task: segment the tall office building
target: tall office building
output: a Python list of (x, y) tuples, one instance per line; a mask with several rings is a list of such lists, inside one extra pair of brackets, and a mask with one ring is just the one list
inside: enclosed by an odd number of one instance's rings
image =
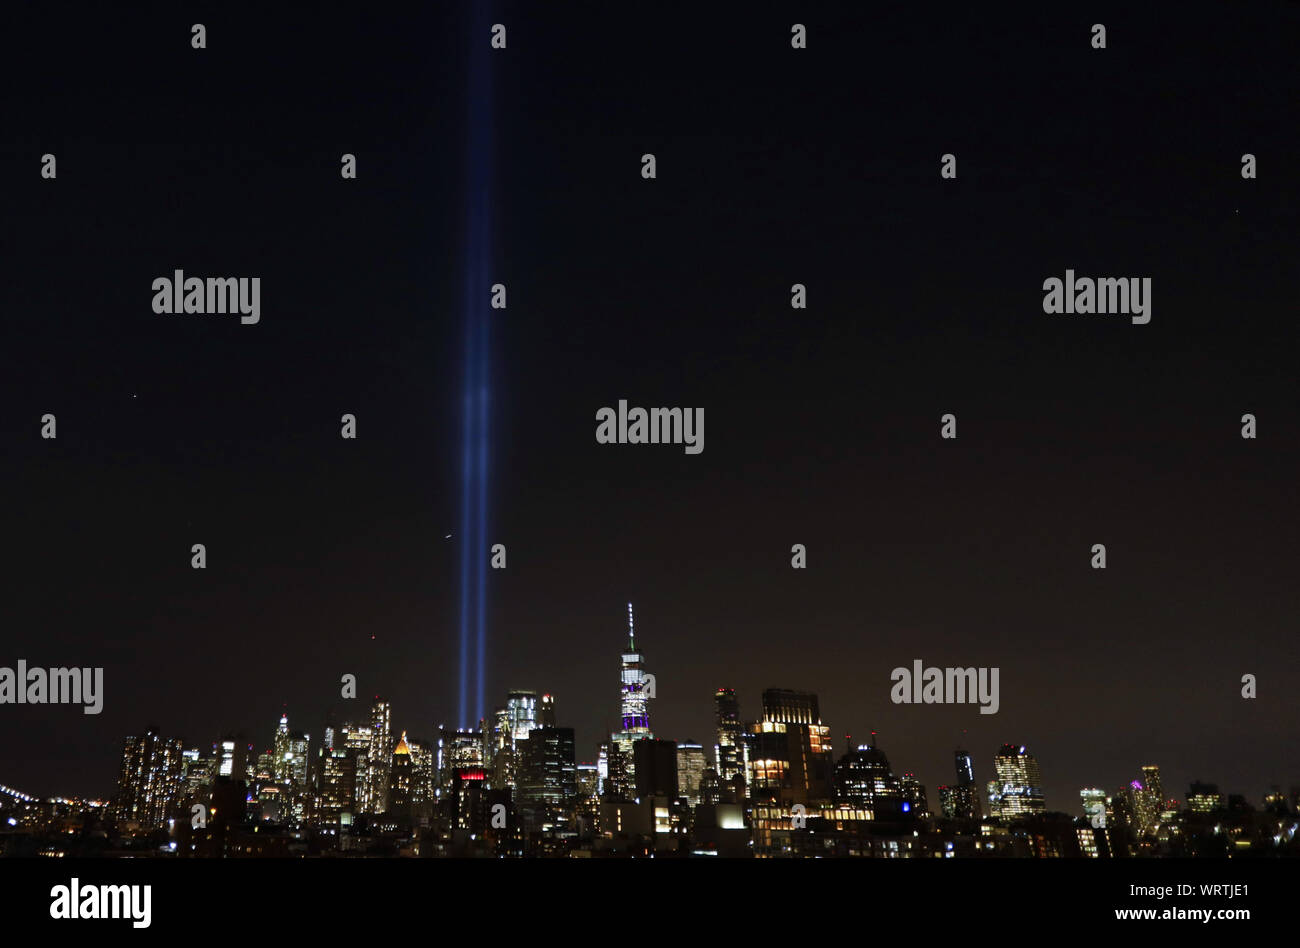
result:
[(1092, 827), (1100, 829), (1104, 828), (1108, 825), (1109, 817), (1108, 796), (1104, 790), (1097, 788), (1085, 788), (1080, 790), (1080, 796), (1084, 814), (1089, 820)]
[(937, 789), (939, 798), (941, 815), (945, 819), (957, 819), (957, 807), (956, 786), (940, 785)]
[(770, 802), (810, 804), (831, 801), (834, 795), (831, 746), (828, 726), (821, 723), (817, 696), (812, 693), (781, 689), (766, 689), (762, 696), (763, 719), (755, 723), (744, 739), (749, 748), (749, 785), (754, 795)]
[(274, 738), (271, 776), (277, 782), (284, 783), (289, 781), (288, 768), (286, 762), (289, 755), (289, 739), (290, 735), (286, 711), (280, 718)]
[(1002, 788), (1001, 782), (995, 779), (987, 782), (986, 787), (986, 800), (989, 818), (998, 821), (1002, 820), (1002, 806), (1001, 802)]
[(540, 699), (539, 714), (540, 727), (557, 727), (555, 700), (553, 695), (547, 694), (543, 694)]
[(836, 762), (834, 774), (835, 802), (840, 805), (869, 811), (874, 819), (897, 819), (904, 814), (903, 804), (908, 802), (908, 813), (912, 808), (902, 783), (893, 773), (887, 755), (875, 744), (863, 744), (844, 755)]
[(408, 746), (411, 760), (411, 784), (410, 791), (412, 818), (415, 822), (425, 824), (432, 816), (437, 784), (437, 757), (435, 748), (427, 741), (407, 737), (406, 741)]
[(320, 783), (320, 820), (325, 824), (337, 827), (346, 814), (350, 815), (356, 812), (357, 800), (357, 766), (360, 755), (358, 751), (344, 747), (323, 749)]
[(1022, 745), (1003, 744), (994, 760), (997, 782), (998, 806), (1001, 819), (1005, 821), (1045, 812), (1046, 808), (1042, 790), (1041, 775), (1037, 759)]
[(743, 758), (743, 738), (744, 728), (741, 721), (739, 703), (734, 689), (724, 687), (717, 690), (714, 696), (716, 728), (715, 761), (715, 768), (721, 780), (728, 780), (745, 770)]
[(901, 790), (903, 797), (903, 812), (917, 818), (925, 819), (930, 816), (929, 811), (927, 794), (924, 785), (917, 779), (913, 773), (905, 772), (900, 781)]
[(481, 733), (475, 730), (442, 727), (440, 731), (437, 750), (437, 781), (440, 794), (450, 791), (458, 774), (472, 772), (476, 775), (470, 779), (485, 780), (485, 774)]
[(347, 722), (340, 730), (343, 748), (354, 758), (353, 771), (354, 798), (351, 804), (344, 809), (352, 813), (373, 813), (371, 794), (373, 783), (370, 777), (370, 751), (372, 743), (372, 728), (368, 725), (357, 725)]
[(486, 780), (493, 788), (502, 788), (514, 786), (514, 746), (509, 711), (506, 707), (497, 707), (490, 716), (480, 722), (483, 749), (482, 754), (483, 766), (487, 775)]
[(678, 796), (686, 798), (690, 807), (700, 804), (700, 785), (708, 765), (707, 757), (703, 746), (691, 740), (677, 744)]
[(598, 796), (600, 780), (598, 765), (594, 763), (578, 763), (576, 767), (576, 778), (577, 794), (580, 798), (587, 799)]
[(596, 765), (597, 771), (597, 794), (602, 797), (606, 796), (611, 788), (609, 763), (610, 757), (610, 744), (607, 740), (599, 745)]
[(302, 731), (290, 731), (286, 755), (284, 759), (284, 775), (280, 782), (292, 782), (297, 788), (305, 788), (307, 784), (310, 736)]
[(578, 793), (574, 730), (570, 728), (540, 727), (531, 730), (518, 746), (517, 796), (519, 812), (529, 829), (555, 833), (567, 829), (572, 825), (571, 810)]
[(205, 755), (197, 748), (183, 750), (183, 794), (197, 798), (207, 796), (217, 771), (216, 760), (212, 755)]
[(393, 744), (391, 736), (391, 705), (377, 698), (371, 710), (370, 731), (370, 746), (368, 750), (367, 781), (367, 812), (379, 814), (386, 811)]
[(529, 731), (539, 726), (538, 713), (538, 697), (536, 691), (522, 690), (515, 690), (508, 693), (506, 709), (512, 749), (517, 749), (518, 742), (527, 738)]
[(143, 830), (164, 829), (179, 803), (184, 777), (184, 756), (180, 739), (165, 739), (150, 727), (142, 736), (128, 736), (124, 743), (115, 808), (118, 820), (138, 823)]
[(971, 755), (962, 748), (957, 748), (954, 754), (957, 784), (974, 784), (975, 780), (973, 760)]
[(1142, 779), (1130, 783), (1130, 792), (1135, 820), (1135, 829), (1138, 836), (1154, 835), (1159, 824), (1161, 813), (1164, 808), (1163, 789), (1158, 765), (1142, 766)]
[(627, 646), (621, 657), (620, 690), (620, 707), (621, 729), (612, 735), (612, 742), (617, 744), (626, 772), (615, 777), (625, 784), (619, 787), (619, 792), (627, 792), (635, 778), (633, 744), (639, 740), (653, 738), (649, 720), (647, 679), (644, 670), (644, 657), (637, 648), (635, 641), (632, 604), (628, 603), (628, 637)]
[[(950, 791), (951, 809), (951, 817), (958, 819), (975, 820), (980, 818), (980, 809), (979, 792), (974, 773), (974, 766), (972, 756), (965, 749), (959, 748), (955, 750), (954, 758), (957, 781)], [(945, 816), (949, 815), (945, 807)]]
[(411, 814), (413, 779), (413, 760), (410, 747), (406, 739), (406, 733), (403, 732), (392, 753), (389, 770), (389, 786), (385, 813), (399, 820), (411, 820)]
[(230, 778), (231, 780), (248, 781), (251, 775), (252, 765), (251, 754), (252, 748), (243, 732), (232, 735), (224, 735), (219, 742), (219, 753), (218, 776)]

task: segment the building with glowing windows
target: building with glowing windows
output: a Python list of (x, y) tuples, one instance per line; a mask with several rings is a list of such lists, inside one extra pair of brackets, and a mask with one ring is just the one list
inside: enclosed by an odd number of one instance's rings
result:
[(722, 780), (729, 780), (737, 774), (745, 771), (744, 752), (744, 728), (741, 720), (739, 703), (734, 688), (719, 688), (714, 695), (716, 730), (715, 759), (715, 769)]
[(926, 789), (913, 773), (905, 772), (900, 781), (900, 786), (904, 803), (902, 809), (904, 813), (918, 819), (926, 819), (930, 818)]
[(250, 760), (252, 748), (243, 732), (236, 735), (225, 735), (219, 741), (219, 753), (218, 776), (243, 781), (249, 780), (252, 761)]
[(540, 726), (545, 727), (557, 727), (556, 709), (554, 696), (549, 694), (543, 694), (540, 700), (538, 714)]
[(942, 815), (947, 819), (970, 820), (979, 820), (981, 815), (980, 794), (974, 775), (974, 766), (972, 756), (964, 749), (958, 748), (954, 754), (957, 783), (950, 786), (940, 786), (938, 790)]
[[(289, 756), (289, 730), (286, 712), (280, 718), (274, 738), (271, 766), (271, 778), (279, 782), (287, 782), (289, 778), (286, 762)], [(261, 769), (261, 764), (259, 760), (259, 769)]]
[(288, 747), (284, 761), (284, 775), (281, 779), (282, 782), (290, 782), (298, 788), (303, 788), (307, 787), (310, 736), (302, 731), (291, 731), (289, 736)]
[(511, 746), (516, 749), (519, 741), (526, 739), (530, 730), (541, 725), (538, 718), (538, 694), (534, 691), (516, 690), (508, 693), (506, 709)]
[(1193, 782), (1189, 788), (1187, 798), (1188, 809), (1195, 813), (1211, 813), (1224, 807), (1226, 800), (1216, 784)]
[(637, 741), (654, 737), (650, 724), (649, 707), (649, 681), (644, 670), (644, 657), (639, 651), (635, 642), (633, 610), (630, 602), (628, 608), (628, 636), (627, 645), (621, 656), (620, 689), (620, 729), (611, 735), (611, 740), (618, 748), (618, 761), (610, 760), (611, 780), (616, 782), (617, 792), (628, 793), (635, 782), (634, 759), (632, 745)]
[(762, 696), (763, 718), (752, 726), (744, 741), (749, 745), (749, 785), (752, 796), (777, 802), (809, 804), (829, 802), (834, 798), (831, 744), (828, 726), (821, 722), (817, 697), (814, 693), (780, 689), (766, 689)]
[(150, 728), (141, 736), (128, 736), (124, 743), (115, 809), (118, 821), (137, 824), (144, 830), (164, 829), (179, 803), (184, 774), (183, 751), (180, 739), (167, 739)]
[(371, 710), (370, 731), (370, 743), (366, 776), (366, 807), (364, 812), (379, 814), (385, 812), (388, 806), (387, 800), (393, 743), (391, 733), (391, 705), (377, 698)]
[(995, 758), (994, 762), (997, 779), (990, 789), (991, 795), (996, 792), (996, 805), (999, 818), (1004, 821), (1010, 821), (1021, 817), (1044, 813), (1046, 808), (1042, 790), (1041, 775), (1037, 759), (1022, 745), (1003, 744)]
[(385, 814), (395, 820), (408, 823), (412, 820), (413, 758), (406, 738), (406, 733), (403, 732), (392, 753), (389, 769), (389, 784)]
[(677, 763), (678, 783), (677, 796), (685, 798), (691, 807), (700, 804), (700, 788), (704, 773), (708, 766), (708, 760), (703, 746), (692, 741), (686, 741), (677, 744)]
[(529, 831), (562, 835), (572, 832), (575, 802), (578, 795), (574, 732), (572, 728), (540, 727), (530, 730), (528, 737), (519, 742), (516, 799), (520, 816)]
[(1159, 825), (1165, 802), (1159, 768), (1153, 764), (1141, 768), (1142, 778), (1129, 784), (1135, 821), (1134, 829), (1139, 837), (1154, 835)]
[(483, 758), (482, 734), (478, 731), (465, 729), (442, 727), (440, 731), (437, 749), (437, 784), (439, 797), (457, 794), (461, 775), (472, 771), (475, 775), (470, 778), (476, 782), (486, 780), (487, 776)]
[(358, 725), (347, 723), (341, 727), (342, 746), (354, 760), (353, 768), (354, 796), (352, 804), (344, 809), (351, 813), (372, 813), (371, 791), (373, 783), (369, 776), (370, 766), (370, 751), (372, 743), (372, 731), (370, 725)]
[(185, 795), (197, 798), (206, 794), (212, 783), (217, 768), (215, 759), (202, 753), (198, 748), (183, 750), (183, 778)]
[(836, 763), (834, 775), (836, 805), (868, 812), (870, 819), (888, 820), (901, 818), (904, 814), (903, 804), (908, 802), (908, 813), (911, 809), (901, 781), (892, 771), (889, 760), (883, 750), (873, 744), (861, 744), (856, 749), (845, 754)]
[(356, 812), (357, 800), (357, 763), (360, 756), (358, 751), (344, 747), (323, 749), (322, 756), (319, 796), (320, 800), (319, 818), (322, 823), (337, 827), (345, 814), (350, 815)]
[(1103, 829), (1110, 821), (1111, 816), (1109, 802), (1109, 797), (1105, 791), (1099, 788), (1085, 788), (1080, 790), (1080, 796), (1084, 814), (1089, 819), (1090, 824)]

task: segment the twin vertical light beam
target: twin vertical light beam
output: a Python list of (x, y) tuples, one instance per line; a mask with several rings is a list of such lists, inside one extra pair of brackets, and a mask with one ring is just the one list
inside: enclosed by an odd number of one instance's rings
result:
[(459, 726), (473, 728), (484, 718), (486, 647), (486, 584), (488, 563), (487, 518), (489, 442), (489, 350), (491, 234), (492, 114), (489, 35), (492, 20), (486, 3), (475, 2), (469, 58), (467, 128), (465, 296), (464, 301), (465, 339), (464, 414), (460, 539), (461, 581), (459, 692)]

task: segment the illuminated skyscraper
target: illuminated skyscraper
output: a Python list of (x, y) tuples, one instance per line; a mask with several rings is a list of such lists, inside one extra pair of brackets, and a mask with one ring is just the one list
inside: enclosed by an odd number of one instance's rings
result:
[(183, 765), (184, 793), (197, 798), (203, 796), (211, 786), (217, 770), (215, 757), (204, 755), (198, 748), (183, 750)]
[(744, 771), (743, 750), (743, 725), (741, 721), (739, 703), (733, 688), (719, 688), (714, 694), (716, 726), (715, 768), (722, 780), (727, 780)]
[(910, 813), (911, 805), (905, 794), (903, 784), (893, 773), (888, 759), (883, 750), (873, 744), (863, 744), (839, 759), (835, 766), (835, 803), (868, 811), (873, 819), (897, 819), (904, 814), (903, 803), (908, 803)]
[(762, 695), (763, 719), (755, 724), (744, 739), (749, 746), (749, 784), (753, 793), (773, 802), (806, 804), (831, 801), (834, 797), (831, 747), (828, 726), (821, 723), (817, 696), (812, 693), (781, 689), (766, 689)]
[(391, 737), (391, 705), (377, 698), (371, 710), (370, 745), (368, 752), (367, 781), (367, 808), (364, 812), (383, 813), (388, 807), (387, 799), (393, 743)]
[(975, 783), (973, 760), (970, 754), (963, 749), (959, 748), (955, 752), (955, 766), (958, 785)]
[(386, 813), (401, 820), (410, 820), (411, 812), (413, 777), (413, 762), (411, 750), (406, 740), (406, 733), (403, 732), (392, 754), (389, 771), (389, 784)]
[(700, 803), (700, 784), (708, 764), (704, 749), (700, 744), (690, 741), (677, 744), (678, 796), (685, 797), (691, 807)]
[(1000, 818), (1006, 820), (1045, 812), (1046, 808), (1043, 796), (1041, 775), (1038, 763), (1033, 755), (1023, 746), (1003, 744), (995, 758), (995, 771), (997, 775), (997, 789)]
[[(957, 783), (949, 792), (951, 814), (952, 818), (972, 820), (980, 818), (979, 790), (975, 780), (973, 760), (970, 753), (959, 747), (954, 754)], [(949, 815), (947, 806), (944, 815)]]
[(219, 744), (219, 753), (218, 776), (227, 777), (233, 780), (245, 781), (249, 779), (251, 767), (251, 748), (244, 733), (241, 732), (235, 735), (226, 735), (221, 738)]
[(648, 679), (643, 670), (644, 660), (635, 643), (632, 604), (628, 603), (628, 639), (627, 646), (622, 655), (620, 686), (621, 729), (612, 736), (612, 740), (617, 744), (627, 766), (626, 778), (629, 782), (635, 779), (632, 746), (634, 742), (654, 736), (651, 730), (648, 709)]
[(490, 716), (480, 723), (480, 728), (483, 748), (482, 755), (482, 762), (487, 774), (487, 780), (493, 788), (503, 788), (513, 785), (514, 769), (513, 741), (508, 708), (498, 706)]
[(597, 764), (591, 763), (578, 763), (576, 767), (576, 779), (577, 793), (580, 798), (589, 799), (598, 795), (600, 778)]
[(119, 820), (137, 823), (145, 830), (163, 829), (173, 815), (181, 795), (184, 761), (180, 739), (165, 739), (151, 728), (142, 736), (128, 736), (124, 743), (116, 803), (116, 813)]
[(516, 690), (508, 693), (506, 709), (512, 747), (516, 749), (519, 741), (527, 738), (530, 730), (539, 726), (538, 715), (538, 697), (536, 691), (524, 690)]
[(1163, 789), (1158, 765), (1142, 766), (1142, 780), (1131, 782), (1130, 791), (1132, 799), (1132, 807), (1135, 817), (1135, 829), (1138, 836), (1154, 835), (1157, 828), (1164, 805)]
[(353, 771), (353, 781), (354, 795), (352, 803), (342, 809), (352, 813), (373, 813), (371, 794), (373, 783), (370, 777), (370, 752), (372, 741), (372, 729), (367, 725), (362, 726), (346, 723), (341, 729), (343, 747), (354, 758)]
[(986, 800), (989, 818), (993, 820), (1002, 820), (1001, 790), (1002, 786), (998, 780), (992, 780), (987, 782), (986, 787)]
[(286, 712), (282, 714), (275, 735), (272, 768), (272, 775), (275, 781), (283, 783), (288, 781), (289, 777), (286, 761), (289, 754), (289, 730)]
[(926, 791), (924, 785), (917, 779), (913, 773), (905, 772), (900, 781), (900, 785), (904, 801), (903, 811), (914, 817), (925, 819), (930, 817)]
[(356, 812), (357, 800), (357, 763), (360, 755), (357, 751), (346, 748), (336, 748), (323, 750), (320, 784), (320, 821), (327, 825), (337, 827), (343, 815)]
[(517, 797), (519, 810), (528, 829), (547, 833), (567, 831), (572, 825), (572, 807), (578, 792), (574, 732), (572, 728), (542, 727), (532, 729), (526, 738), (520, 741), (518, 747)]
[(437, 780), (440, 795), (451, 792), (459, 775), (473, 773), (468, 779), (482, 781), (486, 777), (483, 761), (482, 735), (479, 731), (464, 729), (453, 729), (444, 727), (440, 729), (437, 752)]
[(310, 739), (309, 735), (301, 731), (290, 731), (287, 752), (284, 761), (284, 776), (281, 782), (291, 782), (300, 788), (305, 788), (307, 784), (307, 774), (309, 759), (309, 749)]
[(1162, 803), (1164, 799), (1159, 767), (1155, 765), (1149, 765), (1141, 768), (1143, 775), (1143, 782), (1145, 786), (1154, 796), (1157, 800)]
[(1080, 790), (1080, 795), (1084, 813), (1094, 828), (1101, 829), (1107, 827), (1110, 816), (1108, 804), (1108, 796), (1104, 790), (1096, 788), (1085, 788)]

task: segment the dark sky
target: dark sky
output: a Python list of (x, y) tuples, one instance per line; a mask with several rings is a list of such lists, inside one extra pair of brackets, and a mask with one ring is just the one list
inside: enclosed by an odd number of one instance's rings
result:
[[(1299, 5), (1268, 2), (1136, 11), (1126, 4), (1057, 4), (1050, 10), (768, 3), (646, 6), (497, 4), (509, 47), (492, 55), (495, 158), (494, 280), (508, 285), (509, 309), (492, 314), (492, 541), (508, 545), (508, 569), (490, 572), (489, 691), (552, 691), (586, 761), (617, 716), (618, 662), (629, 599), (658, 692), (651, 721), (659, 736), (711, 742), (713, 689), (734, 686), (751, 720), (766, 686), (815, 690), (837, 741), (875, 729), (897, 772), (914, 770), (936, 800), (963, 728), (983, 782), (1001, 742), (1025, 743), (1041, 760), (1049, 806), (1078, 813), (1080, 786), (1115, 787), (1157, 762), (1174, 797), (1199, 777), (1258, 801), (1270, 784), (1299, 784), (1296, 277), (1300, 254)], [(292, 725), (319, 737), (327, 709), (361, 718), (366, 704), (337, 699), (342, 673), (393, 701), (396, 727), (427, 738), (456, 714), (459, 519), (468, 48), (482, 42), (464, 4), (302, 11), (223, 3), (24, 11), (0, 38), (3, 499), (6, 584), (0, 600), (0, 664), (105, 666), (106, 708), (94, 718), (73, 707), (0, 707), (0, 782), (37, 794), (111, 792), (123, 736), (152, 723), (196, 746), (241, 727), (264, 749), (286, 704)], [(929, 665), (1000, 666), (1002, 708), (891, 705), (889, 670), (919, 658)], [(261, 276), (262, 320), (153, 314), (151, 281), (180, 267), (193, 276)], [(634, 405), (705, 407), (705, 451), (595, 443), (595, 411), (622, 398)], [(1065, 272), (1152, 278), (1152, 318), (1044, 315), (1042, 281)], [(341, 413), (358, 415), (359, 440), (339, 438)], [(789, 48), (791, 23), (808, 25), (809, 49)], [(939, 439), (942, 413), (958, 415), (958, 440)], [(38, 437), (42, 413), (58, 415), (57, 441)], [(358, 155), (358, 180), (339, 178), (342, 153)], [(792, 283), (808, 285), (808, 310), (789, 308)], [(939, 179), (942, 153), (957, 154), (959, 178)], [(1258, 415), (1258, 440), (1238, 436), (1243, 412)], [(208, 26), (208, 50), (189, 48), (193, 22)], [(1089, 568), (1091, 544), (1107, 544), (1108, 569)], [(57, 154), (58, 179), (39, 178), (42, 153)], [(1259, 675), (1259, 698), (1240, 697), (1242, 674)], [(657, 155), (658, 180), (640, 178), (642, 153)], [(808, 569), (790, 568), (791, 544), (807, 545)], [(1258, 156), (1258, 180), (1240, 178), (1244, 152)], [(202, 542), (209, 568), (190, 569), (190, 545)], [(1090, 47), (1094, 22), (1108, 26), (1108, 49)]]

